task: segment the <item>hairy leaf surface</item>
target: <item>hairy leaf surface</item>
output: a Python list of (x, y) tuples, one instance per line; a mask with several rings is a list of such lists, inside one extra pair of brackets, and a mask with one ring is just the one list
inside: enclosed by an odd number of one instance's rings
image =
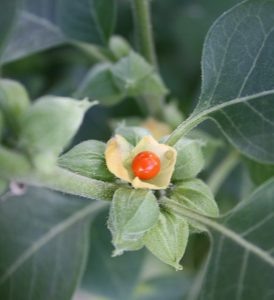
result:
[(88, 233), (90, 217), (104, 206), (100, 203), (88, 202), (73, 198), (69, 198), (49, 191), (33, 188), (25, 196), (8, 198), (5, 202), (0, 203), (0, 299), (27, 300), (33, 299), (38, 300), (56, 299), (61, 300), (70, 300), (82, 273), (88, 247)]

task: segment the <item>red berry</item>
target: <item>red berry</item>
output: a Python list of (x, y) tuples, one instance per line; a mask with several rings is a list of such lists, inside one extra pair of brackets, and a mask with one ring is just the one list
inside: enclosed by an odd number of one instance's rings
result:
[(143, 151), (136, 155), (132, 162), (132, 169), (135, 176), (139, 178), (144, 180), (148, 180), (153, 178), (159, 173), (161, 166), (160, 158), (155, 154), (152, 152), (147, 151)]

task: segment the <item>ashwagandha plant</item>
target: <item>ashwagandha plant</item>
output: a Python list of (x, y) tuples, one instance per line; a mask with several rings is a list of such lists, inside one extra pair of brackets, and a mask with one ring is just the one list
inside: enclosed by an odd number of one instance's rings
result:
[[(59, 96), (45, 95), (32, 102), (26, 88), (14, 79), (0, 78), (0, 255), (0, 300), (70, 300), (78, 288), (85, 291), (87, 299), (113, 299), (122, 300), (163, 299), (245, 300), (274, 299), (274, 182), (272, 178), (274, 172), (274, 0), (248, 0), (238, 4), (219, 17), (211, 27), (204, 42), (202, 58), (202, 84), (198, 104), (186, 119), (178, 108), (179, 102), (170, 99), (170, 91), (161, 76), (154, 47), (149, 0), (131, 0), (138, 48), (134, 49), (131, 42), (120, 36), (113, 35), (118, 0), (89, 0), (27, 1), (23, 4), (16, 0), (2, 0), (0, 15), (0, 44), (2, 65), (46, 49), (66, 44), (79, 49), (97, 61), (71, 95)], [(136, 99), (146, 117), (133, 120), (130, 115), (121, 122), (112, 122), (113, 134), (109, 141), (87, 140), (68, 148), (81, 125), (87, 111), (99, 105), (112, 106), (123, 101), (132, 102)], [(234, 207), (232, 202), (219, 209), (215, 196), (231, 172), (240, 162), (244, 162), (252, 180), (239, 180), (236, 187), (245, 192), (246, 198)], [(159, 268), (163, 268), (162, 262), (173, 267), (155, 280), (140, 276), (142, 268), (154, 268), (149, 264), (144, 267), (144, 248), (162, 261)], [(204, 128), (196, 127), (207, 120), (213, 120), (233, 148), (206, 133)], [(188, 262), (188, 251), (200, 257), (198, 265), (190, 269)], [(210, 250), (206, 257), (208, 246), (204, 238), (204, 232), (210, 239)]]

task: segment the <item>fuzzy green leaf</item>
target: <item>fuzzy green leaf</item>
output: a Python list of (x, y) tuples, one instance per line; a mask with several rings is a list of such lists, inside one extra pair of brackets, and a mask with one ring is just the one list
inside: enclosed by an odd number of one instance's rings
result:
[(145, 246), (158, 258), (164, 262), (172, 266), (177, 270), (181, 270), (182, 266), (180, 265), (180, 261), (184, 254), (187, 245), (189, 233), (189, 229), (187, 221), (183, 219), (171, 214), (167, 212), (160, 213), (158, 224), (146, 233), (145, 238)]
[(177, 152), (177, 158), (174, 172), (172, 178), (175, 181), (179, 181), (196, 177), (200, 172), (203, 168), (205, 163), (203, 155), (201, 148), (201, 144), (198, 140), (194, 140), (183, 138), (177, 142), (174, 147)]
[(272, 299), (274, 291), (273, 287), (274, 269), (274, 242), (273, 238), (274, 218), (273, 212), (274, 208), (273, 194), (274, 192), (274, 181), (272, 179), (256, 190), (250, 198), (244, 201), (222, 219), (218, 225), (211, 228), (212, 236), (212, 246), (207, 262), (199, 280), (200, 281), (198, 294), (196, 299), (213, 300), (221, 299), (225, 300), (236, 299), (247, 299), (251, 300), (264, 299)]
[(199, 103), (191, 117), (198, 118), (206, 115), (216, 120), (231, 143), (237, 147), (241, 152), (254, 159), (266, 163), (274, 163), (274, 141), (273, 137), (274, 125), (273, 103), (274, 87), (274, 62), (273, 58), (274, 44), (274, 0), (265, 1), (249, 0), (241, 3), (222, 15), (214, 24), (208, 34), (204, 47), (202, 63), (203, 77), (202, 90)]
[(105, 204), (86, 201), (80, 201), (79, 198), (65, 197), (63, 195), (40, 189), (29, 189), (26, 195), (19, 197), (13, 197), (4, 202), (0, 203), (0, 283), (0, 299), (9, 299), (11, 294), (13, 299), (27, 300), (32, 297), (38, 300), (47, 300), (51, 299), (66, 300), (71, 299), (81, 277), (88, 252), (88, 233), (91, 218), (103, 208)]
[(102, 142), (94, 140), (91, 140), (80, 143), (59, 158), (58, 163), (61, 167), (68, 169), (73, 172), (87, 177), (104, 181), (113, 181), (114, 177), (107, 168), (104, 154), (106, 145)]
[(112, 234), (112, 241), (116, 249), (114, 255), (122, 254), (126, 250), (135, 250), (143, 245), (142, 238), (147, 231), (156, 224), (159, 216), (159, 207), (156, 199), (152, 192), (147, 190), (134, 190), (127, 188), (120, 188), (115, 193), (111, 205), (110, 213), (108, 222), (108, 226)]

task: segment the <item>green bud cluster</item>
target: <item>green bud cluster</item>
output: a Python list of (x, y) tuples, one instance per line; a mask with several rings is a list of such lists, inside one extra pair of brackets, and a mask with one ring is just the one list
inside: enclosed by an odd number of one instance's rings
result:
[[(10, 80), (0, 80), (0, 136), (2, 144), (2, 153), (7, 153), (8, 149), (23, 153), (28, 158), (33, 168), (44, 174), (50, 173), (57, 165), (75, 174), (102, 182), (115, 182), (116, 189), (113, 195), (109, 213), (108, 227), (112, 234), (112, 242), (115, 248), (113, 255), (120, 255), (125, 251), (131, 251), (146, 247), (161, 260), (177, 269), (181, 269), (180, 261), (184, 254), (190, 233), (207, 230), (202, 226), (190, 219), (176, 216), (164, 206), (165, 201), (172, 201), (188, 210), (207, 217), (218, 217), (218, 209), (211, 191), (205, 183), (196, 178), (205, 166), (203, 147), (204, 143), (197, 139), (183, 137), (172, 147), (164, 145), (164, 140), (160, 143), (153, 139), (150, 132), (144, 128), (134, 127), (118, 127), (114, 133), (126, 142), (122, 145), (127, 145), (127, 149), (120, 149), (129, 158), (135, 154), (136, 145), (157, 151), (161, 148), (164, 154), (167, 147), (175, 155), (167, 177), (164, 166), (159, 173), (165, 184), (154, 182), (139, 185), (137, 189), (133, 188), (133, 181), (124, 181), (123, 177), (115, 178), (106, 161), (107, 146), (103, 142), (92, 140), (81, 143), (62, 155), (64, 149), (68, 146), (81, 124), (85, 113), (93, 104), (86, 100), (79, 101), (69, 98), (49, 96), (38, 99), (32, 105), (24, 88), (19, 84)], [(101, 66), (98, 70), (108, 71), (114, 79), (116, 88), (123, 93), (129, 95), (136, 95), (140, 86), (158, 79), (152, 68), (137, 54), (130, 52), (109, 69)], [(0, 193), (6, 189), (6, 180), (1, 182)], [(6, 130), (12, 137), (12, 141), (6, 139)], [(144, 145), (145, 141), (150, 141), (152, 145)], [(162, 162), (168, 160), (163, 155)], [(104, 81), (106, 72), (100, 80)], [(129, 155), (125, 151), (133, 151)]]
[(81, 98), (87, 96), (91, 99), (99, 99), (101, 104), (108, 106), (116, 104), (123, 100), (126, 97), (149, 96), (164, 96), (168, 92), (162, 80), (153, 67), (148, 63), (138, 54), (124, 45), (121, 45), (122, 41), (116, 37), (114, 40), (111, 40), (111, 45), (118, 60), (114, 64), (106, 63), (98, 64), (90, 70), (82, 84), (76, 92), (76, 96)]

